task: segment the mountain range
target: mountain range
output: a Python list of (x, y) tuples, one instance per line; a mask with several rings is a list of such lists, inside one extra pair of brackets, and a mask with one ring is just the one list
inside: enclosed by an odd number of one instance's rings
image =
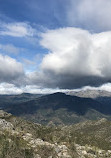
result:
[(103, 90), (95, 90), (87, 89), (85, 90), (81, 90), (77, 91), (71, 90), (66, 92), (66, 94), (73, 96), (76, 96), (86, 98), (91, 98), (95, 99), (93, 98), (106, 97), (111, 97), (111, 92)]
[[(106, 118), (111, 121), (111, 100), (110, 93), (105, 91), (83, 91), (85, 92), (71, 93), (70, 91), (70, 95), (66, 93), (60, 93), (60, 92), (52, 94), (45, 95), (35, 94), (37, 95), (30, 94), (26, 94), (24, 93), (20, 95), (13, 95), (7, 96), (9, 95), (4, 95), (0, 96), (0, 105), (1, 109), (2, 109), (13, 114), (13, 115), (22, 117), (26, 119), (31, 120), (37, 123), (46, 124), (53, 124), (57, 125), (64, 124), (69, 125), (67, 124), (72, 124), (80, 122), (87, 120), (97, 120), (101, 118)], [(96, 97), (93, 96), (95, 95)]]
[(111, 101), (110, 92), (99, 91), (97, 92), (93, 91), (89, 92), (87, 91), (85, 92), (76, 92), (75, 96), (73, 91), (73, 93), (57, 93), (44, 95), (38, 94), (31, 94), (25, 93), (18, 95), (0, 95), (0, 108), (3, 110), (0, 110), (0, 158), (107, 158), (111, 158)]

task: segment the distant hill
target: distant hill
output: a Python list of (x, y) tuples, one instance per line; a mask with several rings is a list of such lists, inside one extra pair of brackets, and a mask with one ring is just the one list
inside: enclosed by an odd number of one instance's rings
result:
[(27, 119), (40, 123), (45, 124), (51, 124), (49, 123), (56, 124), (72, 124), (86, 120), (96, 120), (104, 117), (110, 120), (111, 118), (111, 106), (109, 105), (102, 104), (102, 102), (95, 100), (91, 98), (82, 98), (80, 97), (67, 95), (63, 93), (56, 93), (48, 95), (47, 95), (29, 99), (30, 100), (25, 100), (20, 102), (16, 102), (11, 105), (4, 108), (4, 110), (5, 110), (13, 114), (13, 115), (20, 116)]
[(37, 98), (43, 95), (41, 94), (35, 94), (25, 93), (21, 93), (23, 94), (13, 95), (0, 95), (0, 109), (5, 109), (5, 108), (10, 106), (11, 105), (21, 103), (27, 101), (29, 101), (35, 98)]
[(103, 90), (82, 90), (80, 91), (70, 91), (65, 94), (67, 94), (73, 96), (77, 96), (83, 98), (91, 98), (99, 102), (105, 106), (102, 107), (103, 113), (106, 112), (104, 113), (108, 112), (109, 109), (109, 115), (111, 110), (110, 108), (111, 106), (111, 92), (110, 92)]
[(91, 98), (95, 99), (93, 98), (106, 97), (111, 97), (111, 92), (110, 92), (103, 90), (91, 90), (89, 89), (87, 90), (73, 91), (74, 90), (66, 92), (66, 94), (73, 96), (76, 96), (86, 98)]

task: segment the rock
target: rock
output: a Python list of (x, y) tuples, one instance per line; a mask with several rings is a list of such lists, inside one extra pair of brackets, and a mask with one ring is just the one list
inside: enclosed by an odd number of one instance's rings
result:
[(55, 147), (55, 151), (57, 154), (61, 151), (59, 147)]
[(2, 110), (0, 110), (0, 118), (6, 118), (11, 116), (11, 114), (6, 112)]
[(106, 118), (103, 118), (101, 119), (95, 123), (95, 125), (99, 125), (108, 121), (107, 120)]
[(40, 155), (36, 154), (35, 153), (34, 158), (41, 158)]
[(4, 119), (0, 119), (0, 129), (4, 129), (2, 130), (6, 129), (9, 130), (13, 130), (14, 127), (13, 126), (10, 122), (8, 122)]
[(84, 149), (82, 152), (83, 155), (87, 155), (87, 153)]

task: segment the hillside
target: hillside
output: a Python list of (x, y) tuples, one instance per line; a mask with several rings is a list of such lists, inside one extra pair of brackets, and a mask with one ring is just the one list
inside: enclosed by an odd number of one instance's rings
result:
[(52, 94), (33, 98), (28, 97), (28, 100), (22, 100), (19, 102), (13, 102), (13, 104), (9, 104), (9, 105), (4, 107), (3, 109), (13, 114), (13, 115), (20, 116), (26, 119), (31, 120), (37, 123), (44, 124), (44, 125), (52, 123), (56, 125), (64, 124), (69, 125), (83, 121), (88, 120), (97, 120), (104, 117), (110, 120), (111, 118), (111, 108), (110, 104), (104, 104), (101, 102), (97, 100), (90, 98), (82, 98), (80, 97), (67, 95), (63, 93), (56, 93)]
[(29, 101), (39, 97), (43, 95), (39, 94), (35, 94), (25, 93), (21, 93), (23, 94), (13, 95), (0, 95), (0, 109), (6, 108), (10, 106), (11, 105), (24, 102), (27, 101)]
[(34, 158), (104, 158), (106, 157), (111, 158), (111, 122), (106, 120), (107, 119), (103, 119), (96, 121), (86, 121), (86, 122), (73, 125), (69, 126), (60, 126), (56, 127), (52, 126), (44, 126), (26, 121), (20, 118), (14, 117), (14, 116), (3, 111), (0, 111), (0, 158)]

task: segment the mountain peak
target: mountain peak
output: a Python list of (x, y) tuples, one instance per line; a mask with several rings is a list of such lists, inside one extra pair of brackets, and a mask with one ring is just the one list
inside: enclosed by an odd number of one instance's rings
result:
[(67, 95), (65, 93), (61, 92), (57, 92), (50, 95), (59, 95), (57, 96), (62, 95), (62, 96)]
[(92, 98), (105, 97), (111, 97), (111, 92), (103, 90), (98, 90), (89, 89), (85, 90), (75, 91), (70, 91), (66, 93), (66, 94), (74, 96), (76, 96), (84, 98)]

